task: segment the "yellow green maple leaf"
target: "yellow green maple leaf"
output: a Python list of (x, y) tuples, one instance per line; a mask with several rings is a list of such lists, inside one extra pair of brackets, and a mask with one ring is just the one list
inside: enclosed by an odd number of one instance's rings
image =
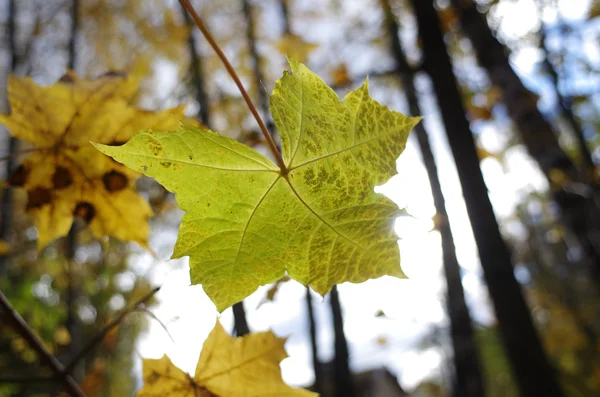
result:
[(0, 120), (9, 130), (12, 136), (26, 141), (34, 146), (34, 151), (25, 157), (8, 182), (13, 186), (26, 188), (28, 194), (27, 211), (33, 216), (38, 233), (38, 248), (42, 248), (53, 240), (67, 234), (76, 215), (83, 218), (89, 225), (95, 237), (113, 236), (123, 240), (133, 240), (145, 247), (149, 232), (148, 218), (152, 214), (148, 203), (136, 193), (134, 183), (139, 174), (101, 154), (90, 145), (90, 141), (112, 144), (120, 144), (127, 141), (140, 129), (152, 127), (166, 129), (177, 129), (183, 116), (183, 108), (177, 108), (158, 113), (137, 109), (130, 103), (136, 94), (138, 83), (136, 79), (115, 73), (109, 73), (95, 80), (83, 80), (73, 73), (68, 73), (58, 82), (49, 86), (39, 86), (30, 78), (9, 77), (8, 96), (12, 114), (0, 116)]
[(251, 148), (215, 132), (187, 126), (173, 132), (144, 131), (136, 135), (126, 144), (120, 147), (95, 145), (103, 152), (134, 169), (154, 178), (169, 190), (175, 192), (178, 205), (185, 212), (173, 257), (190, 256), (190, 270), (192, 283), (201, 285), (220, 311), (248, 296), (260, 286), (281, 278), (287, 270), (290, 277), (324, 295), (335, 284), (347, 281), (360, 282), (385, 275), (403, 277), (396, 235), (392, 226), (400, 210), (390, 199), (374, 192), (374, 186), (383, 184), (396, 173), (396, 160), (405, 147), (409, 132), (419, 120), (390, 110), (369, 97), (367, 83), (340, 101), (336, 93), (304, 65), (291, 61), (291, 73), (286, 73), (277, 83), (271, 98), (271, 112), (281, 137), (283, 156), (287, 170), (283, 171), (268, 158)]
[(277, 337), (271, 331), (249, 334), (235, 339), (226, 333), (218, 321), (205, 342), (193, 377), (175, 366), (166, 355), (159, 359), (143, 359), (143, 374), (144, 386), (135, 396), (140, 397), (259, 397), (263, 396), (298, 397), (316, 397), (317, 394), (301, 389), (293, 388), (285, 384), (282, 379), (279, 364), (287, 355), (284, 349), (285, 339)]

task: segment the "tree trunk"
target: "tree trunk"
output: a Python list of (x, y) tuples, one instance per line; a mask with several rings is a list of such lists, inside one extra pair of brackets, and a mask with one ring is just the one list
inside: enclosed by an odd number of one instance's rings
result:
[(343, 315), (338, 293), (337, 286), (334, 286), (330, 293), (330, 302), (333, 320), (335, 346), (334, 361), (334, 397), (355, 397), (356, 394), (354, 389), (352, 375), (349, 366), (349, 357), (347, 341), (345, 335), (343, 325)]
[[(510, 117), (516, 126), (524, 143), (533, 159), (537, 162), (553, 187), (554, 199), (561, 210), (563, 223), (572, 231), (584, 251), (591, 260), (593, 265), (592, 271), (598, 285), (600, 286), (600, 232), (597, 227), (600, 220), (600, 212), (595, 198), (597, 189), (594, 185), (585, 187), (589, 180), (579, 172), (572, 161), (560, 146), (550, 124), (546, 121), (537, 107), (535, 97), (522, 83), (510, 65), (505, 47), (495, 38), (483, 15), (477, 11), (475, 1), (451, 0), (458, 11), (463, 31), (471, 41), (480, 64), (487, 72), (492, 83), (502, 89), (502, 98)], [(570, 183), (557, 185), (553, 183), (552, 175), (559, 171), (576, 187), (571, 189)]]
[[(67, 310), (66, 327), (70, 336), (70, 341), (66, 355), (66, 359), (70, 360), (79, 352), (83, 344), (83, 333), (81, 321), (78, 311), (78, 300), (82, 293), (81, 266), (76, 262), (75, 257), (77, 246), (77, 236), (79, 229), (79, 225), (78, 218), (74, 218), (72, 225), (66, 237), (64, 250), (65, 258), (67, 265), (67, 274), (68, 284), (65, 298)], [(79, 0), (72, 0), (71, 9), (71, 30), (68, 45), (68, 56), (67, 65), (68, 69), (76, 71), (77, 47), (77, 35), (79, 27)], [(77, 365), (72, 368), (72, 376), (78, 382), (82, 382), (85, 375), (85, 363), (82, 359)]]
[(274, 136), (274, 125), (271, 119), (269, 109), (269, 99), (266, 91), (263, 85), (264, 77), (261, 68), (261, 60), (256, 45), (256, 41), (255, 26), (252, 8), (250, 4), (249, 0), (243, 0), (243, 11), (246, 21), (246, 35), (249, 51), (253, 64), (254, 85), (257, 92), (259, 105), (262, 115), (265, 121), (270, 134)]
[[(450, 331), (454, 356), (454, 372), (452, 382), (452, 395), (456, 397), (479, 397), (484, 396), (484, 383), (472, 324), (465, 298), (458, 260), (456, 256), (454, 241), (448, 218), (443, 195), (435, 161), (423, 123), (419, 123), (415, 128), (413, 132), (417, 137), (424, 164), (427, 171), (436, 210), (436, 215), (439, 219), (439, 230), (442, 242), (443, 260), (447, 289), (447, 308), (450, 321)], [(398, 35), (398, 26), (393, 14), (388, 0), (383, 0), (382, 4), (389, 34), (391, 50), (396, 60), (397, 66), (411, 114), (415, 116), (422, 114), (414, 85), (414, 74), (405, 57)]]
[(544, 66), (550, 78), (559, 110), (568, 123), (577, 141), (579, 148), (579, 153), (581, 157), (582, 166), (588, 177), (592, 177), (595, 170), (595, 166), (582, 129), (581, 125), (576, 118), (574, 114), (570, 103), (560, 91), (559, 86), (559, 75), (554, 65), (550, 59), (551, 55), (546, 43), (546, 27), (542, 26), (540, 30), (540, 47), (543, 51), (544, 55)]
[(487, 191), (481, 170), (474, 141), (456, 79), (453, 73), (452, 65), (445, 45), (438, 15), (434, 7), (434, 0), (411, 0), (419, 28), (419, 34), (422, 44), (424, 69), (431, 77), (448, 139), (456, 165), (486, 281), (494, 306), (501, 336), (520, 390), (523, 397), (534, 397), (538, 396), (553, 397), (563, 396), (554, 371), (544, 352), (519, 285), (515, 278), (509, 252), (502, 238)]
[(247, 323), (245, 311), (243, 301), (241, 301), (233, 305), (234, 325), (234, 331), (236, 336), (240, 337), (250, 333), (249, 327)]
[(210, 126), (210, 116), (209, 101), (207, 96), (204, 82), (205, 80), (202, 68), (201, 58), (198, 52), (197, 42), (194, 33), (195, 31), (193, 22), (190, 16), (183, 6), (181, 7), (187, 27), (190, 27), (190, 34), (188, 44), (190, 59), (190, 71), (194, 88), (196, 91), (196, 100), (200, 108), (198, 115), (203, 124), (208, 127)]
[(313, 305), (312, 298), (309, 287), (306, 287), (306, 295), (307, 313), (309, 321), (309, 331), (310, 335), (311, 349), (314, 373), (314, 384), (312, 390), (320, 395), (322, 392), (322, 371), (321, 364), (318, 357), (318, 350), (316, 328), (316, 324)]
[[(11, 187), (5, 186), (3, 190), (1, 205), (0, 226), (0, 239), (9, 243), (12, 226), (13, 206), (13, 197)], [(7, 35), (8, 45), (10, 52), (11, 59), (10, 70), (14, 72), (18, 63), (18, 58), (15, 40), (16, 30), (15, 24), (16, 18), (16, 0), (9, 0), (9, 11), (7, 31)], [(5, 174), (7, 181), (15, 167), (17, 158), (18, 140), (9, 135), (8, 140), (8, 150), (7, 157), (5, 161)], [(7, 261), (7, 256), (0, 256), (0, 281), (3, 277)]]

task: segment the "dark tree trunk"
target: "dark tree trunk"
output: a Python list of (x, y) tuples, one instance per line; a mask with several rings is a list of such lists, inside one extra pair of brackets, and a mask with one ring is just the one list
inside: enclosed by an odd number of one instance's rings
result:
[[(67, 273), (68, 282), (66, 294), (66, 303), (67, 311), (66, 328), (69, 333), (71, 341), (66, 354), (66, 359), (71, 360), (80, 350), (83, 343), (83, 334), (81, 321), (78, 313), (77, 302), (82, 293), (81, 289), (82, 279), (81, 281), (80, 267), (75, 260), (75, 255), (77, 246), (78, 220), (79, 219), (75, 218), (67, 236), (65, 242), (65, 259), (67, 263)], [(71, 70), (76, 71), (76, 55), (77, 35), (79, 27), (79, 0), (73, 0), (71, 6), (71, 31), (68, 46), (68, 56), (67, 67)], [(83, 359), (77, 365), (72, 368), (72, 376), (78, 382), (82, 382), (85, 375), (85, 365)]]
[(330, 303), (332, 312), (334, 332), (335, 348), (333, 368), (334, 374), (334, 397), (353, 397), (356, 395), (353, 383), (352, 375), (349, 366), (349, 357), (347, 341), (345, 335), (343, 325), (343, 315), (338, 293), (337, 286), (334, 286), (330, 293)]
[(198, 52), (195, 31), (193, 22), (187, 11), (181, 6), (182, 11), (186, 22), (186, 25), (190, 27), (190, 34), (188, 44), (190, 59), (190, 71), (192, 79), (192, 83), (196, 92), (196, 100), (200, 108), (199, 111), (198, 116), (200, 120), (205, 126), (210, 127), (210, 116), (209, 101), (207, 96), (204, 82), (205, 80), (203, 71), (201, 58)]
[(250, 333), (249, 327), (247, 323), (245, 311), (243, 301), (233, 304), (234, 326), (234, 331), (236, 336), (243, 336)]
[(598, 285), (600, 286), (600, 232), (597, 227), (600, 220), (600, 211), (595, 199), (597, 187), (593, 186), (582, 189), (589, 181), (583, 174), (579, 172), (572, 161), (560, 146), (550, 124), (546, 121), (537, 107), (535, 97), (523, 84), (510, 65), (506, 49), (494, 36), (484, 16), (476, 9), (474, 1), (452, 0), (452, 4), (457, 8), (463, 30), (472, 43), (480, 64), (487, 72), (492, 83), (502, 89), (502, 98), (510, 117), (516, 126), (524, 143), (530, 154), (539, 165), (552, 185), (552, 174), (559, 171), (580, 187), (573, 189), (563, 186), (554, 186), (554, 199), (560, 208), (564, 224), (573, 232), (582, 248), (593, 263), (592, 271)]
[[(419, 123), (415, 128), (413, 132), (417, 137), (424, 164), (427, 171), (439, 223), (438, 227), (442, 241), (443, 263), (446, 278), (447, 292), (447, 308), (450, 321), (450, 331), (454, 355), (454, 375), (452, 381), (452, 395), (456, 397), (479, 397), (484, 396), (484, 383), (471, 318), (466, 304), (464, 291), (452, 233), (449, 222), (442, 190), (435, 161), (423, 123)], [(401, 80), (411, 114), (415, 116), (422, 114), (414, 85), (414, 74), (405, 57), (398, 35), (398, 26), (393, 14), (388, 0), (382, 2), (392, 52), (394, 56), (399, 70), (398, 74)]]
[(287, 34), (291, 33), (290, 21), (289, 16), (289, 6), (287, 0), (280, 0), (281, 9), (283, 17), (282, 19), (283, 21), (283, 34)]
[[(11, 188), (5, 186), (2, 196), (0, 219), (0, 239), (9, 242), (13, 222), (13, 197)], [(16, 0), (9, 0), (9, 11), (7, 31), (7, 37), (11, 58), (10, 70), (14, 72), (18, 63), (18, 58), (15, 40), (16, 28), (15, 24), (16, 18)], [(5, 161), (5, 174), (7, 181), (15, 167), (17, 158), (18, 140), (9, 135), (8, 140), (8, 150), (7, 157)], [(0, 256), (0, 281), (4, 274), (7, 261), (7, 256)]]
[(269, 109), (269, 99), (266, 91), (263, 85), (264, 78), (261, 67), (261, 60), (257, 50), (256, 41), (255, 25), (252, 7), (249, 0), (243, 0), (243, 11), (246, 21), (246, 35), (249, 52), (253, 63), (252, 67), (254, 79), (253, 85), (254, 84), (258, 97), (259, 107), (270, 134), (274, 136), (274, 126), (271, 120)]
[(306, 287), (306, 295), (307, 313), (309, 321), (309, 328), (311, 347), (312, 359), (315, 379), (314, 380), (313, 391), (319, 394), (323, 393), (322, 392), (322, 369), (321, 364), (318, 357), (318, 350), (316, 328), (317, 330), (316, 324), (313, 305), (312, 299), (309, 287)]
[(576, 139), (579, 147), (579, 153), (581, 157), (582, 167), (589, 176), (592, 176), (595, 169), (596, 168), (586, 141), (581, 125), (574, 114), (570, 103), (561, 92), (559, 88), (559, 75), (554, 65), (550, 59), (551, 55), (546, 43), (546, 27), (542, 26), (540, 33), (540, 47), (544, 53), (544, 66), (550, 78), (560, 112), (566, 120)]
[(439, 17), (435, 9), (433, 0), (411, 0), (419, 28), (419, 34), (422, 44), (424, 69), (431, 77), (445, 128), (456, 165), (486, 281), (494, 306), (501, 336), (516, 379), (523, 397), (556, 397), (563, 396), (554, 371), (544, 352), (519, 285), (515, 278), (509, 252), (500, 233), (480, 167), (475, 145), (458, 86), (447, 51), (440, 26)]

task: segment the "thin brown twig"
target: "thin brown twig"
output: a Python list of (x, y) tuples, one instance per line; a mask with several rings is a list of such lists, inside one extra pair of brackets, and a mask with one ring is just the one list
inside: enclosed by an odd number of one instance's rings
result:
[(65, 369), (55, 356), (51, 354), (42, 342), (30, 327), (12, 306), (4, 294), (0, 290), (0, 305), (5, 317), (19, 335), (28, 342), (32, 349), (36, 351), (41, 362), (47, 365), (52, 371), (55, 377), (61, 381), (67, 391), (74, 397), (87, 397), (73, 378)]
[(224, 53), (214, 39), (204, 22), (196, 12), (188, 0), (178, 0), (181, 4), (191, 16), (194, 22), (221, 60), (229, 74), (234, 81), (245, 101), (250, 111), (256, 120), (267, 143), (281, 170), (282, 175), (286, 176), (288, 171), (283, 159), (267, 129), (259, 113), (244, 87), (235, 70)]
[(134, 309), (136, 310), (134, 311), (142, 312), (148, 315), (158, 322), (172, 342), (175, 344), (175, 340), (174, 339), (168, 330), (166, 326), (156, 315), (146, 308), (144, 307), (138, 307)]
[(74, 368), (78, 362), (94, 349), (105, 337), (109, 332), (120, 324), (126, 316), (132, 312), (137, 310), (139, 306), (145, 303), (149, 300), (159, 291), (161, 287), (156, 287), (127, 309), (125, 309), (116, 317), (110, 322), (100, 331), (80, 350), (66, 367), (67, 372)]

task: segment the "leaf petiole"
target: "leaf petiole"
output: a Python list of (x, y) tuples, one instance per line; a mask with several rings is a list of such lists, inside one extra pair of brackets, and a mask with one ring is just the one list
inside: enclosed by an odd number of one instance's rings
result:
[(199, 15), (194, 9), (188, 0), (178, 0), (190, 15), (198, 28), (221, 60), (229, 74), (231, 76), (243, 97), (250, 111), (256, 120), (265, 139), (280, 169), (283, 176), (287, 175), (288, 171), (284, 161), (256, 108), (233, 67), (226, 56), (221, 49)]

